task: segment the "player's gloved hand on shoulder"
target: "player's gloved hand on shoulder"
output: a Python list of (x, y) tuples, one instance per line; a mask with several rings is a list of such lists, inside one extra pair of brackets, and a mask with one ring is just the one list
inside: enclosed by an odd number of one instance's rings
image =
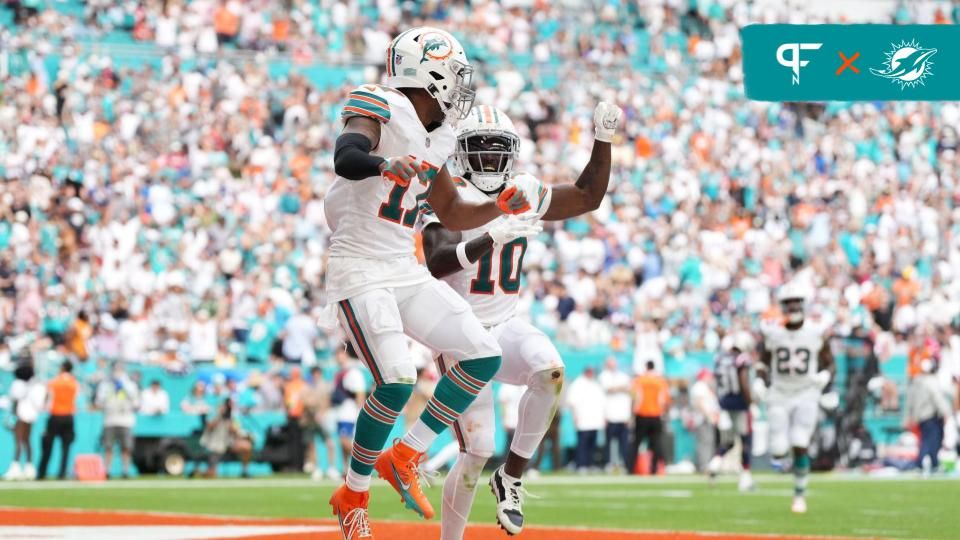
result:
[(399, 156), (385, 159), (381, 169), (382, 176), (386, 179), (396, 183), (402, 186), (408, 186), (411, 180), (428, 167), (424, 163), (413, 156)]
[(823, 389), (829, 384), (831, 379), (831, 375), (830, 371), (826, 370), (820, 370), (814, 377), (819, 389)]
[(495, 245), (499, 246), (510, 242), (518, 238), (534, 236), (538, 234), (542, 231), (542, 225), (534, 220), (519, 218), (511, 216), (499, 218), (497, 222), (489, 229), (488, 233)]
[(610, 143), (617, 129), (623, 116), (623, 111), (616, 105), (602, 101), (596, 106), (594, 114), (595, 134), (595, 141)]
[(515, 215), (528, 211), (531, 207), (527, 198), (521, 189), (514, 185), (508, 185), (498, 196), (496, 202), (497, 206), (502, 213)]

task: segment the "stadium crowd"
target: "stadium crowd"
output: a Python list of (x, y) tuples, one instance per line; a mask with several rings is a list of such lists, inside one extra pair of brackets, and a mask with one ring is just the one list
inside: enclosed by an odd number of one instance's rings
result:
[[(586, 217), (548, 226), (527, 250), (523, 310), (564, 344), (634, 351), (636, 370), (696, 351), (717, 351), (724, 335), (779, 316), (772, 291), (792, 278), (810, 285), (813, 315), (830, 319), (838, 337), (866, 331), (879, 360), (909, 352), (913, 374), (926, 357), (940, 357), (947, 383), (960, 367), (960, 207), (958, 139), (960, 108), (954, 103), (775, 104), (744, 100), (737, 30), (749, 21), (786, 21), (786, 3), (665, 0), (651, 2), (393, 2), (175, 0), (132, 3), (89, 1), (82, 15), (59, 11), (42, 2), (13, 2), (16, 23), (0, 31), (3, 53), (23, 59), (23, 69), (4, 78), (0, 101), (0, 362), (28, 353), (85, 362), (148, 362), (182, 373), (199, 361), (222, 367), (287, 363), (313, 367), (341, 341), (337, 331), (321, 325), (326, 241), (323, 198), (333, 179), (332, 153), (341, 102), (353, 83), (320, 89), (295, 69), (282, 78), (268, 72), (274, 54), (297, 62), (382, 64), (382, 50), (401, 27), (430, 21), (462, 36), (479, 68), (478, 101), (508, 110), (522, 134), (521, 166), (549, 183), (571, 182), (588, 158), (590, 114), (597, 99), (613, 100), (626, 111), (625, 133), (615, 141), (612, 183), (601, 209)], [(161, 65), (117, 68), (109, 55), (88, 52), (88, 43), (112, 32), (129, 32), (135, 42), (153, 44)], [(889, 17), (896, 21), (956, 23), (958, 13), (937, 2), (902, 3)]]

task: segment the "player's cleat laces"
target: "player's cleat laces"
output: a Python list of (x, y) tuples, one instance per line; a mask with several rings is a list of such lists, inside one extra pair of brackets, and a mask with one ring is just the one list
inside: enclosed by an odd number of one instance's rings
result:
[(497, 520), (502, 529), (509, 535), (519, 534), (522, 530), (524, 521), (522, 506), (526, 498), (537, 499), (535, 495), (530, 494), (523, 486), (521, 480), (506, 480), (501, 467), (492, 474), (490, 481), (491, 490), (497, 500), (497, 506), (496, 510)]
[(342, 527), (346, 529), (346, 537), (352, 540), (355, 539), (359, 540), (362, 539), (373, 538), (372, 532), (370, 527), (367, 509), (358, 507), (348, 512), (342, 520)]
[(338, 518), (343, 540), (375, 540), (370, 525), (367, 507), (370, 494), (351, 491), (344, 485), (335, 491), (330, 500), (334, 515)]

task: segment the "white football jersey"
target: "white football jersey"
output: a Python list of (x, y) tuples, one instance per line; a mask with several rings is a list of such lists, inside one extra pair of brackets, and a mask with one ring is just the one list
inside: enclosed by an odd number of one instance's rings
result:
[(819, 370), (818, 360), (821, 349), (826, 346), (824, 338), (824, 328), (806, 320), (799, 329), (791, 330), (779, 324), (766, 327), (762, 329), (764, 349), (771, 353), (770, 377), (772, 389), (778, 389), (785, 392), (796, 392), (818, 387), (815, 376)]
[(426, 199), (432, 179), (444, 165), (455, 149), (456, 139), (453, 129), (446, 123), (431, 132), (427, 132), (408, 98), (398, 90), (378, 85), (363, 85), (351, 92), (341, 115), (344, 120), (357, 116), (372, 118), (381, 123), (381, 134), (378, 146), (370, 154), (386, 158), (410, 155), (422, 160), (431, 167), (426, 179), (414, 180), (406, 188), (377, 176), (357, 181), (337, 177), (326, 196), (324, 205), (326, 217), (332, 232), (329, 251), (331, 257), (347, 257), (386, 260), (413, 256), (415, 251), (414, 230), (420, 209), (420, 203)]
[[(469, 267), (442, 279), (469, 302), (475, 314), (484, 326), (494, 326), (511, 319), (515, 314), (518, 303), (523, 259), (527, 246), (527, 238), (519, 238), (511, 242), (494, 248)], [(525, 192), (531, 205), (530, 213), (540, 219), (545, 214), (551, 202), (552, 190), (533, 176), (525, 173), (518, 173), (509, 180)], [(489, 200), (488, 196), (468, 182), (457, 178), (458, 192), (462, 199), (472, 202), (481, 202)], [(499, 221), (495, 220), (481, 227), (462, 232), (462, 241), (470, 241), (484, 234)], [(422, 228), (440, 221), (425, 203), (420, 219)]]

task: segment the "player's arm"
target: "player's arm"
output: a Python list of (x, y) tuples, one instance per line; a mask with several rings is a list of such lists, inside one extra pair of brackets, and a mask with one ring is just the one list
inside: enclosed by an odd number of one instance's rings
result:
[(741, 365), (737, 370), (742, 395), (747, 407), (752, 403), (752, 392), (749, 379), (749, 367), (746, 365)]
[(356, 181), (380, 176), (404, 186), (421, 171), (425, 170), (425, 165), (413, 156), (393, 156), (386, 158), (370, 154), (379, 145), (382, 126), (389, 123), (391, 116), (389, 102), (375, 86), (368, 85), (357, 88), (349, 94), (340, 115), (345, 125), (335, 144), (334, 169), (337, 175), (348, 180)]
[(504, 214), (519, 214), (529, 209), (530, 205), (522, 191), (513, 186), (508, 187), (494, 200), (477, 203), (468, 202), (459, 197), (456, 187), (445, 165), (432, 181), (432, 185), (427, 201), (444, 227), (451, 231), (461, 231), (477, 228)]
[(611, 139), (622, 116), (622, 112), (616, 105), (600, 102), (595, 111), (594, 118), (596, 134), (590, 159), (574, 184), (554, 186), (550, 205), (542, 219), (547, 220), (562, 220), (577, 216), (597, 209), (606, 193), (609, 181), (611, 166)]
[[(422, 233), (424, 254), (427, 266), (432, 275), (438, 279), (456, 273), (465, 267), (465, 262), (473, 263), (493, 248), (493, 241), (488, 233), (467, 242), (462, 242), (462, 233), (448, 230), (439, 223), (431, 223), (425, 227)], [(466, 261), (461, 260), (461, 256), (461, 252)]]
[(761, 342), (760, 365), (757, 366), (757, 377), (762, 380), (763, 380), (764, 384), (769, 385), (770, 381), (770, 375), (772, 367), (772, 352), (766, 347), (764, 342)]
[(830, 345), (830, 341), (828, 337), (824, 341), (818, 354), (818, 365), (820, 369), (816, 375), (818, 384), (822, 390), (826, 388), (834, 378), (835, 370), (835, 363)]
[(335, 144), (334, 163), (334, 170), (338, 176), (351, 180), (361, 180), (366, 178), (380, 176), (387, 161), (381, 157), (369, 154), (379, 143), (381, 131), (381, 123), (372, 118), (364, 116), (352, 116), (345, 120), (345, 125)]

